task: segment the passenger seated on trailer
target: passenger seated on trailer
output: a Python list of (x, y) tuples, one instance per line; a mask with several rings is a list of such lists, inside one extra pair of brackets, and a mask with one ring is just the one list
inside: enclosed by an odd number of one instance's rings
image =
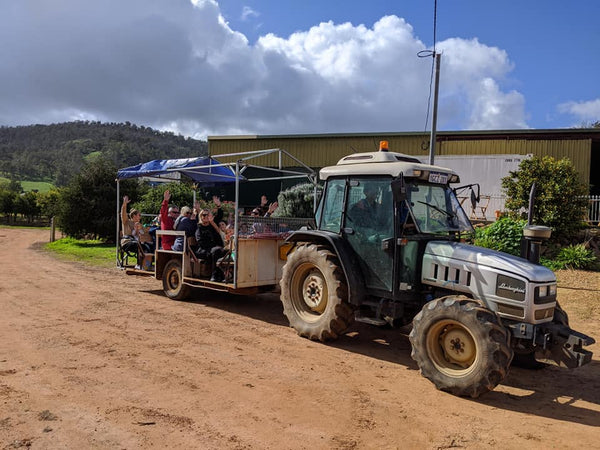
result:
[(225, 221), (221, 221), (217, 223), (219, 228), (219, 233), (225, 245), (226, 247), (229, 241), (229, 237), (227, 225)]
[(144, 227), (142, 223), (138, 221), (134, 225), (134, 230), (132, 234), (135, 240), (139, 242), (141, 247), (145, 253), (154, 253), (155, 245), (154, 241), (148, 229), (149, 228)]
[[(176, 219), (179, 215), (179, 208), (174, 205), (169, 206), (169, 201), (171, 197), (170, 191), (166, 190), (163, 195), (163, 202), (161, 203), (160, 216), (160, 222), (161, 230), (174, 230), (174, 224)], [(171, 250), (176, 236), (164, 235), (161, 240), (161, 245), (164, 250)]]
[(138, 247), (137, 241), (134, 236), (135, 228), (135, 223), (141, 219), (141, 214), (138, 210), (134, 209), (127, 213), (127, 206), (130, 202), (129, 196), (124, 195), (121, 209), (122, 237), (120, 243), (122, 251), (129, 253), (137, 253)]
[[(256, 217), (262, 217), (269, 218), (275, 212), (278, 207), (278, 202), (273, 202), (268, 206), (267, 211), (263, 213), (261, 209), (257, 207), (252, 210), (251, 216)], [(258, 234), (263, 233), (267, 233), (272, 231), (268, 223), (261, 222), (255, 222), (252, 226), (253, 233)]]
[(220, 282), (224, 280), (224, 273), (216, 264), (219, 258), (223, 257), (227, 253), (224, 248), (224, 244), (220, 234), (218, 225), (215, 222), (212, 213), (207, 208), (200, 211), (200, 219), (196, 233), (196, 239), (198, 247), (196, 251), (196, 256), (200, 259), (207, 261), (211, 266), (212, 273), (210, 281), (216, 282)]
[[(195, 234), (198, 224), (197, 215), (200, 208), (199, 204), (196, 203), (193, 210), (187, 206), (181, 207), (181, 214), (175, 222), (174, 227), (176, 231), (185, 231), (185, 237), (189, 239), (193, 238), (194, 242), (191, 243), (191, 247), (194, 251), (196, 246), (195, 239)], [(180, 236), (177, 236), (171, 250), (182, 251), (184, 248), (184, 237)]]

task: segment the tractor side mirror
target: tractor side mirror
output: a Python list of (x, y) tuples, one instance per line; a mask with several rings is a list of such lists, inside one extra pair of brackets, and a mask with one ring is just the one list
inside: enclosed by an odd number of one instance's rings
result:
[(391, 183), (391, 187), (395, 203), (396, 202), (401, 202), (407, 199), (406, 191), (406, 187), (404, 179), (402, 172), (398, 178), (394, 179)]

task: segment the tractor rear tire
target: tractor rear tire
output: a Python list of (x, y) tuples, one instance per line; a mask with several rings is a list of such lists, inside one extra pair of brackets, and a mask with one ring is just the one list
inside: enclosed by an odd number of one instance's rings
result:
[(284, 267), (280, 282), (282, 307), (290, 325), (303, 337), (323, 342), (335, 339), (347, 329), (354, 319), (353, 309), (347, 302), (347, 284), (338, 259), (326, 246), (313, 244), (301, 244), (289, 255)]
[(417, 362), (422, 375), (434, 383), (438, 389), (459, 396), (468, 396), (475, 398), (494, 389), (506, 376), (513, 356), (508, 332), (501, 324), (497, 315), (480, 304), (463, 296), (448, 296), (428, 302), (413, 320), (413, 328), (409, 336), (412, 346), (412, 358)]
[(168, 298), (176, 300), (182, 300), (190, 296), (191, 291), (191, 287), (183, 283), (183, 278), (181, 262), (175, 259), (171, 259), (165, 266), (162, 277), (163, 289)]

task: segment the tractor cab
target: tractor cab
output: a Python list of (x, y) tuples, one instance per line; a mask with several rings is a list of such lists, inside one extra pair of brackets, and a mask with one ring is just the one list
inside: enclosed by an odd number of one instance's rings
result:
[(378, 152), (353, 154), (343, 158), (334, 166), (323, 168), (319, 175), (326, 183), (323, 196), (316, 212), (316, 226), (321, 231), (338, 234), (351, 247), (360, 267), (367, 292), (383, 298), (396, 298), (407, 292), (413, 291), (421, 276), (419, 256), (423, 254), (427, 242), (434, 240), (458, 241), (463, 234), (474, 230), (449, 184), (460, 182), (458, 175), (449, 169), (420, 163), (416, 158), (399, 153), (380, 151)]

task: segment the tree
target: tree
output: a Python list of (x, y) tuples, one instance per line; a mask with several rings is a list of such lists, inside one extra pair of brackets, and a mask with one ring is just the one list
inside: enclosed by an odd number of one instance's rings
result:
[(13, 211), (15, 200), (18, 194), (10, 190), (6, 189), (0, 187), (0, 211), (5, 215), (7, 219), (7, 223), (10, 223), (10, 218)]
[(40, 209), (36, 203), (37, 194), (33, 192), (27, 192), (16, 196), (14, 205), (13, 209), (15, 214), (20, 214), (27, 219), (27, 223), (31, 223), (35, 217), (40, 215)]
[[(117, 170), (114, 164), (104, 156), (99, 156), (87, 162), (83, 167), (80, 173), (73, 178), (69, 185), (61, 190), (60, 206), (58, 216), (60, 227), (66, 235), (77, 238), (88, 237), (93, 237), (111, 241), (115, 238), (116, 220), (116, 185), (115, 181)], [(121, 185), (127, 191), (136, 193), (137, 183), (130, 180), (124, 180)]]
[(524, 207), (527, 211), (531, 186), (535, 181), (536, 187), (536, 197), (533, 212), (532, 223), (549, 226), (553, 229), (553, 237), (558, 239), (566, 237), (583, 226), (587, 205), (588, 186), (581, 182), (578, 174), (571, 162), (566, 158), (559, 160), (548, 156), (528, 158), (522, 161), (518, 169), (502, 179), (502, 186), (507, 196), (506, 208), (511, 211), (513, 216), (518, 216)]
[(49, 191), (44, 193), (38, 193), (36, 201), (38, 206), (40, 210), (40, 214), (49, 218), (53, 217), (59, 214), (60, 208), (60, 191), (56, 189), (53, 189)]
[(193, 206), (193, 189), (190, 183), (180, 182), (182, 183), (174, 182), (173, 183), (163, 184), (150, 189), (141, 187), (138, 191), (140, 195), (136, 195), (121, 188), (121, 194), (129, 196), (132, 200), (131, 208), (138, 209), (140, 212), (158, 215), (159, 213), (165, 190), (169, 190), (171, 194), (170, 204), (176, 205), (180, 208), (185, 205), (189, 206)]

